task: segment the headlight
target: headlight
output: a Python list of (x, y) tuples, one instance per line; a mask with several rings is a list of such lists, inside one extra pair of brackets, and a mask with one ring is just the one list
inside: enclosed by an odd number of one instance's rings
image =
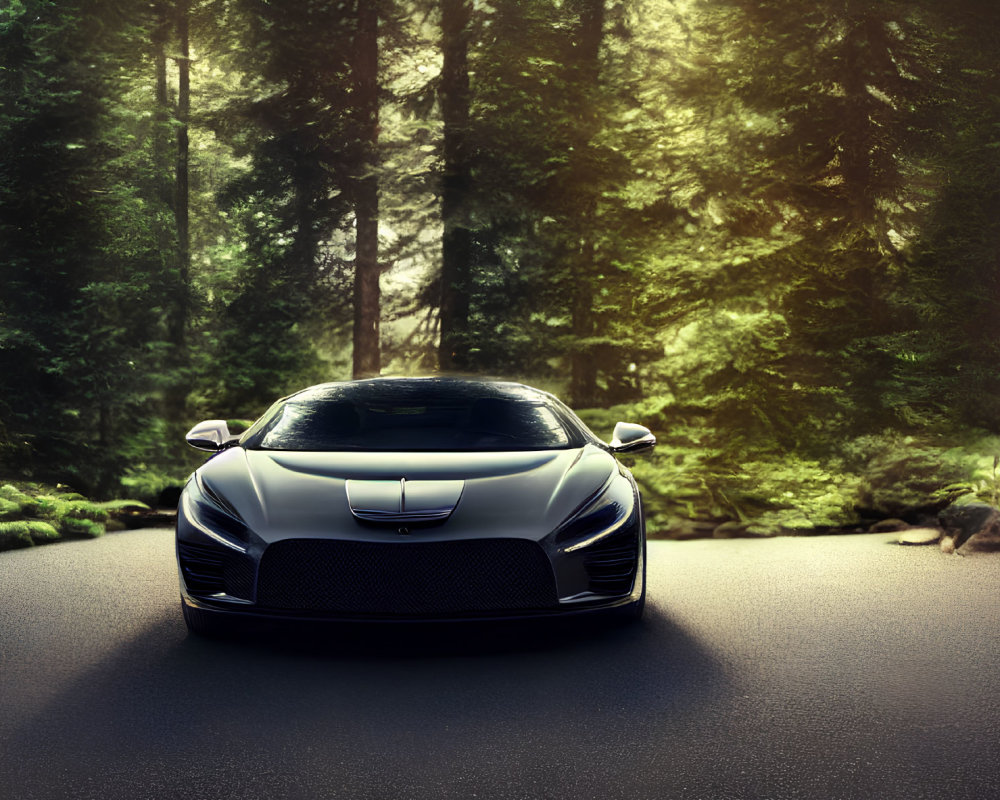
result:
[(246, 549), (242, 543), (249, 541), (249, 529), (234, 508), (220, 495), (214, 491), (202, 481), (200, 474), (196, 472), (182, 496), (183, 511), (188, 522), (200, 532), (226, 546), (244, 553)]
[(555, 540), (557, 544), (570, 543), (563, 552), (571, 552), (588, 546), (618, 531), (632, 518), (635, 508), (635, 499), (631, 484), (616, 474), (597, 494), (576, 511), (560, 526), (555, 535)]

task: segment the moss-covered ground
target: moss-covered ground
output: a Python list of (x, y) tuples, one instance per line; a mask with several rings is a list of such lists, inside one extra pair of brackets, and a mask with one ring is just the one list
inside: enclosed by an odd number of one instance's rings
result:
[(130, 509), (148, 508), (144, 503), (131, 500), (92, 501), (64, 486), (33, 483), (12, 482), (0, 485), (0, 550), (5, 550), (53, 542), (68, 538), (95, 538), (104, 534), (109, 526), (116, 528), (115, 513)]

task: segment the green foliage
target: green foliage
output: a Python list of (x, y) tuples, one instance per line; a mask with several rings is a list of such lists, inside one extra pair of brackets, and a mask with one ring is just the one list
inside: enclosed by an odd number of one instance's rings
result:
[(143, 74), (144, 32), (148, 3), (120, 3), (113, 12), (93, 0), (73, 0), (60, 4), (26, 0), (0, 19), (0, 212), (0, 238), (5, 242), (0, 264), (0, 416), (4, 421), (0, 451), (5, 469), (18, 475), (68, 479), (90, 490), (111, 491), (125, 460), (120, 446), (159, 410), (154, 395), (161, 383), (163, 319), (168, 293), (176, 288), (162, 262), (161, 227), (163, 204), (157, 198), (157, 185), (144, 174), (149, 139), (143, 133), (143, 116), (121, 105), (128, 88)]
[(684, 519), (703, 522), (702, 532), (720, 535), (748, 534), (761, 535), (844, 528), (859, 524), (859, 518), (855, 506), (860, 478), (834, 463), (825, 463), (778, 452), (759, 453), (756, 460), (742, 460), (733, 466), (718, 451), (714, 453), (696, 445), (681, 446), (674, 444), (665, 452), (650, 456), (647, 463), (639, 462), (632, 467), (650, 507), (649, 526), (651, 536), (685, 535), (688, 529)]
[(38, 513), (42, 504), (35, 496), (27, 494), (13, 484), (5, 484), (0, 489), (0, 509), (4, 509), (0, 516), (7, 519), (0, 522), (0, 550), (28, 546), (37, 543), (43, 543), (59, 539), (61, 535), (56, 526), (62, 524), (54, 514), (44, 514), (48, 519), (38, 519), (30, 518)]
[(64, 520), (85, 520), (93, 522), (105, 522), (108, 518), (108, 511), (99, 505), (83, 499), (78, 499), (72, 495), (52, 494), (43, 494), (38, 496), (39, 503), (38, 510), (39, 516), (59, 520), (61, 525)]
[(94, 504), (97, 508), (106, 512), (111, 512), (121, 510), (150, 510), (150, 506), (141, 501), (132, 499), (120, 499), (116, 500), (105, 501)]
[(0, 550), (13, 549), (32, 546), (34, 544), (29, 526), (26, 521), (0, 521)]
[(973, 467), (969, 486), (971, 496), (980, 501), (985, 502), (1000, 509), (1000, 437), (988, 437), (975, 448), (972, 457)]
[(845, 470), (836, 462), (826, 464), (792, 455), (771, 454), (769, 459), (742, 463), (738, 471), (728, 480), (726, 494), (749, 534), (770, 535), (789, 532), (806, 532), (847, 527), (858, 524), (857, 499), (860, 477)]
[[(174, 423), (160, 418), (130, 438), (124, 451), (127, 456), (128, 464), (121, 473), (114, 494), (138, 500), (152, 506), (157, 504), (160, 493), (168, 487), (182, 486), (188, 476), (205, 458), (184, 443), (184, 435), (191, 426), (192, 419)], [(213, 416), (212, 409), (198, 409), (193, 412), (203, 417)]]
[(153, 468), (145, 467), (141, 468), (129, 468), (121, 479), (121, 484), (123, 488), (129, 495), (140, 499), (142, 503), (148, 506), (152, 506), (156, 504), (162, 492), (167, 488), (182, 486), (186, 480), (186, 474), (169, 472)]
[(61, 537), (60, 532), (49, 522), (42, 520), (27, 520), (26, 524), (33, 543), (44, 543), (57, 540)]
[[(635, 111), (627, 76), (611, 53), (628, 26), (615, 27), (616, 20), (601, 2), (565, 3), (557, 20), (545, 3), (532, 6), (534, 30), (526, 36), (521, 18), (523, 7), (500, 9), (490, 29), (508, 34), (494, 40), (495, 85), (490, 87), (481, 117), (488, 126), (480, 135), (487, 157), (496, 162), (496, 180), (506, 180), (499, 192), (513, 199), (512, 220), (499, 217), (494, 203), (493, 218), (518, 236), (515, 242), (508, 233), (500, 257), (519, 271), (527, 317), (519, 326), (536, 345), (532, 353), (545, 353), (549, 370), (556, 362), (571, 375), (567, 398), (576, 405), (619, 402), (640, 396), (639, 385), (628, 368), (649, 358), (635, 299), (643, 276), (633, 266), (647, 231), (680, 214), (672, 204), (662, 204), (651, 219), (647, 207), (619, 203), (618, 193), (643, 171), (631, 158), (639, 152), (634, 139), (615, 124)], [(524, 153), (538, 154), (524, 163)]]
[(0, 523), (0, 550), (56, 541), (65, 537), (79, 537), (94, 538), (104, 534), (107, 524), (114, 523), (110, 516), (115, 512), (131, 509), (149, 509), (144, 503), (134, 500), (116, 500), (96, 502), (87, 499), (78, 493), (61, 486), (55, 487), (35, 483), (9, 484), (0, 485), (0, 507), (3, 511)]
[[(6, 504), (10, 504), (17, 510), (11, 512), (27, 516), (34, 516), (37, 512), (40, 502), (36, 496), (29, 494), (12, 484), (5, 484), (0, 487), (0, 498)], [(6, 508), (11, 508), (7, 505), (2, 506)]]
[[(380, 160), (373, 164), (355, 100), (352, 69), (358, 5), (209, 0), (192, 8), (191, 265), (187, 273), (178, 236), (175, 96), (157, 93), (158, 54), (177, 55), (164, 3), (19, 0), (0, 9), (0, 462), (5, 475), (67, 482), (101, 498), (126, 493), (152, 504), (162, 489), (181, 483), (199, 461), (181, 442), (190, 417), (257, 416), (273, 398), (309, 382), (346, 376), (350, 357), (356, 190), (362, 181), (379, 178), (384, 363), (405, 372), (433, 371), (440, 327), (442, 211), (447, 142), (465, 141), (464, 203), (448, 212), (448, 226), (468, 232), (468, 320), (457, 341), (470, 371), (536, 376), (575, 403), (614, 408), (586, 412), (605, 437), (618, 417), (650, 424), (660, 437), (656, 452), (633, 467), (649, 503), (651, 530), (762, 534), (860, 524), (863, 516), (927, 513), (961, 493), (998, 503), (1000, 360), (1000, 104), (995, 39), (1000, 11), (984, 3), (881, 2), (640, 2), (509, 0), (466, 4), (470, 119), (443, 119), (440, 8), (431, 4), (380, 3)], [(26, 543), (23, 520), (92, 535), (107, 510), (63, 491), (0, 486), (0, 513), (12, 541)]]
[(936, 512), (969, 490), (968, 481), (972, 476), (976, 459), (963, 447), (948, 447), (943, 437), (905, 436), (895, 432), (858, 437), (845, 447), (848, 460), (864, 476), (859, 490), (858, 505), (871, 516), (898, 517), (921, 510)]
[(601, 437), (609, 440), (615, 421), (631, 421), (650, 426), (659, 441), (652, 454), (626, 459), (640, 487), (646, 507), (648, 531), (654, 537), (758, 535), (863, 528), (877, 518), (900, 517), (917, 524), (964, 495), (995, 504), (1000, 493), (1000, 439), (954, 431), (949, 434), (905, 434), (895, 429), (857, 437), (841, 443), (831, 439), (823, 456), (805, 455), (769, 445), (766, 439), (731, 438), (724, 429), (712, 429), (704, 419), (682, 419), (682, 410), (668, 403), (650, 401), (604, 409), (587, 409), (579, 415)]
[(104, 525), (100, 522), (91, 519), (67, 516), (60, 519), (59, 524), (60, 533), (65, 536), (80, 536), (88, 538), (96, 538), (102, 536), (105, 532)]
[(212, 118), (217, 135), (250, 161), (253, 169), (233, 171), (226, 186), (218, 186), (222, 212), (240, 241), (229, 253), (224, 282), (211, 281), (213, 314), (204, 324), (207, 364), (204, 390), (209, 402), (232, 413), (255, 414), (278, 395), (325, 375), (326, 367), (313, 342), (316, 332), (342, 337), (351, 317), (342, 275), (352, 259), (341, 251), (340, 229), (351, 227), (349, 191), (357, 177), (363, 147), (351, 107), (351, 57), (356, 20), (351, 6), (317, 3), (280, 5), (243, 2), (231, 8), (239, 13), (241, 44), (232, 50), (242, 55), (230, 66), (254, 76), (254, 93), (238, 93), (219, 104)]

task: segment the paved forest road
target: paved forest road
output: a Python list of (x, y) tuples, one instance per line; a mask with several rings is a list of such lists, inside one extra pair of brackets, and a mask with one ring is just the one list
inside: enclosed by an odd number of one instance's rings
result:
[(1000, 798), (1000, 553), (947, 558), (934, 548), (899, 548), (882, 535), (745, 541), (664, 542), (650, 544), (650, 603), (644, 623), (626, 629), (525, 636), (510, 630), (400, 638), (388, 632), (379, 646), (356, 634), (337, 648), (279, 642), (209, 642), (188, 637), (179, 612), (171, 532), (157, 529), (0, 554), (0, 799), (52, 798), (224, 800), (228, 798), (658, 798), (938, 798)]

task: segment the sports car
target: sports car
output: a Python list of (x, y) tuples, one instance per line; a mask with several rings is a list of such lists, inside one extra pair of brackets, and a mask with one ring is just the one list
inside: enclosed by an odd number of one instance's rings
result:
[(374, 379), (316, 385), (277, 401), (242, 435), (233, 436), (224, 420), (203, 421), (186, 434), (189, 445), (214, 453), (188, 480), (178, 505), (176, 541), (183, 615), (191, 632), (209, 634), (225, 630), (236, 620), (424, 621), (538, 617), (600, 613), (635, 619), (642, 615), (645, 598), (645, 527), (639, 493), (633, 476), (615, 457), (652, 448), (656, 438), (643, 426), (619, 422), (610, 443), (601, 442), (571, 410), (551, 394), (521, 384), (432, 377)]

